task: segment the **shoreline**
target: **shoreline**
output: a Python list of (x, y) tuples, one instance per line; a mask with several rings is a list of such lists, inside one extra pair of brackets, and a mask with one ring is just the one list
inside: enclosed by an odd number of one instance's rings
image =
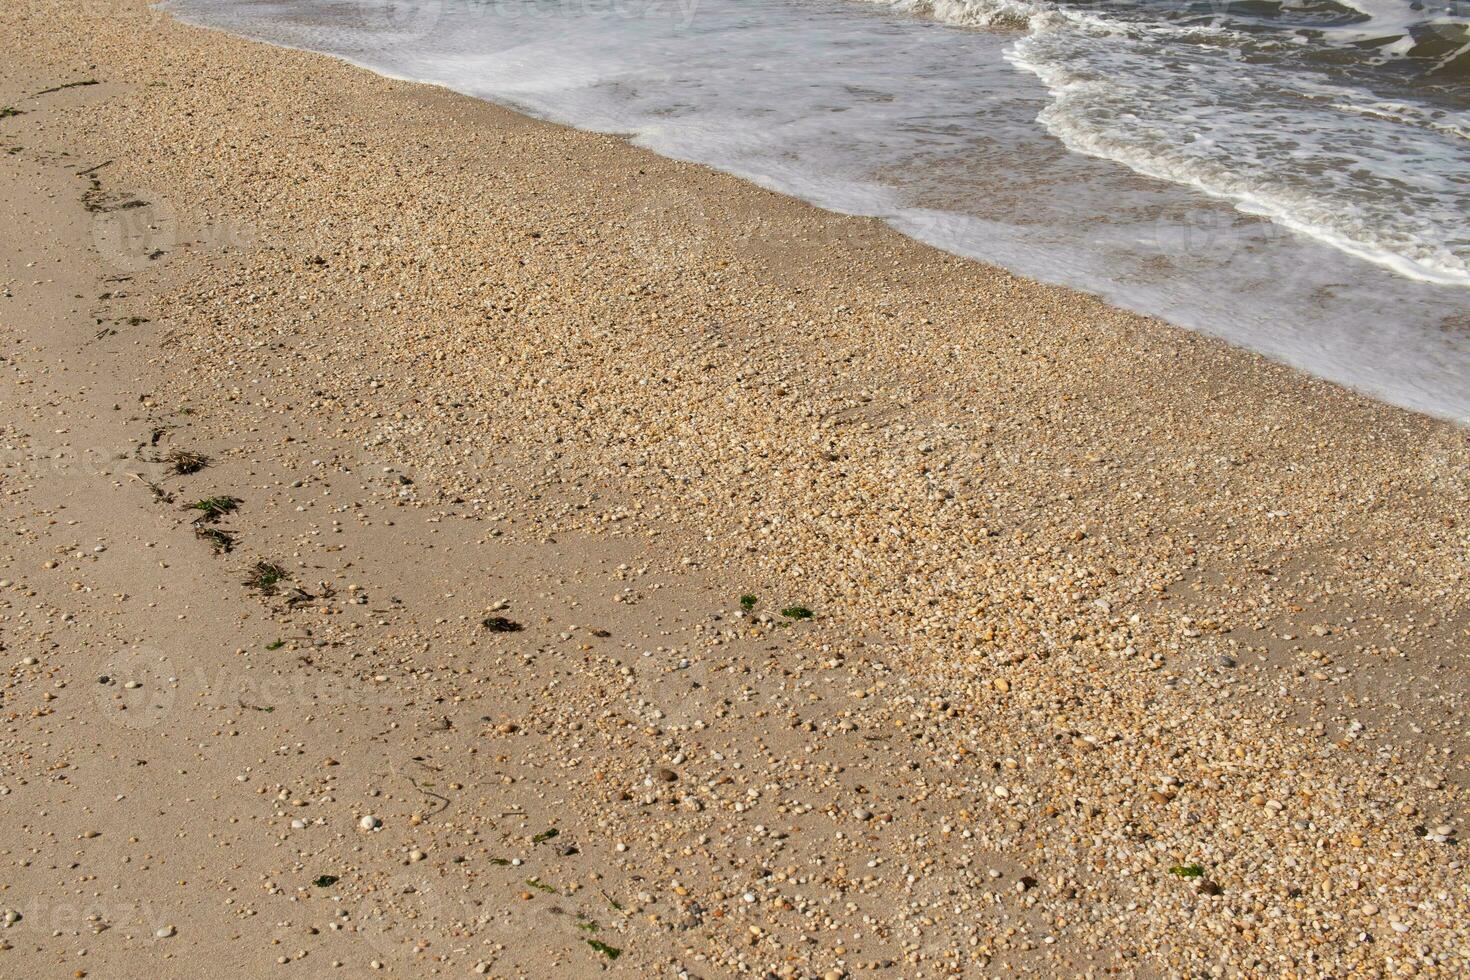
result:
[[(34, 206), (14, 195), (1, 298), (12, 440), (25, 548), (1, 568), (12, 622), (37, 602), (49, 626), (8, 639), (21, 704), (58, 691), (62, 712), (12, 718), (1, 749), (13, 774), (0, 808), (29, 838), (38, 807), (69, 822), (3, 895), (43, 903), (5, 932), (5, 962), (72, 969), (194, 967), (221, 953), (249, 976), (297, 962), (513, 976), (592, 973), (826, 976), (1221, 971), (1228, 975), (1454, 973), (1465, 966), (1470, 900), (1454, 850), (1466, 788), (1463, 653), (1470, 624), (1470, 434), (1207, 338), (920, 245), (876, 221), (837, 216), (729, 176), (432, 87), (382, 78), (327, 56), (270, 47), (143, 12), (107, 23), (50, 0), (0, 15), (11, 66), (0, 71), (7, 186), (41, 188)], [(36, 928), (69, 894), (54, 864), (79, 847), (102, 886), (150, 894), (190, 947), (145, 928), (90, 936), (90, 964)], [(204, 671), (143, 672), (172, 696), (157, 726), (92, 730), (70, 699), (98, 687), (119, 642)], [(123, 795), (192, 804), (225, 848), (185, 832), (166, 879), (200, 878), (196, 892), (127, 869), (160, 842), (122, 843), (150, 818), (94, 774), (130, 751), (155, 759)], [(137, 475), (29, 463), (72, 425), (139, 464)], [(238, 496), (232, 552), (213, 556), (184, 506), (209, 494)], [(277, 562), (290, 583), (255, 598), (239, 582), (254, 561)], [(85, 605), (117, 593), (161, 596), (183, 627), (144, 609)], [(175, 447), (214, 459), (197, 477), (166, 472)], [(60, 286), (26, 269), (34, 248), (56, 249)], [(72, 787), (40, 777), (60, 758), (82, 771)], [(249, 682), (235, 700), (216, 696), (220, 670)], [(57, 494), (91, 502), (50, 525)], [(248, 918), (223, 903), (262, 883)]]
[[(484, 105), (516, 119), (590, 137), (614, 140), (629, 150), (668, 163), (735, 181), (738, 186), (846, 223), (856, 223), (860, 230), (842, 229), (835, 237), (871, 245), (875, 238), (873, 223), (881, 227), (889, 245), (901, 242), (900, 249), (933, 252), (948, 259), (1010, 278), (1027, 286), (1083, 298), (1110, 311), (1171, 331), (1179, 331), (1270, 367), (1284, 369), (1293, 378), (1314, 386), (1319, 384), (1371, 405), (1438, 423), (1449, 423), (1460, 431), (1470, 432), (1470, 418), (1394, 403), (1375, 394), (1323, 376), (1276, 356), (1261, 352), (1203, 328), (1181, 325), (1161, 316), (1129, 309), (1100, 293), (1059, 282), (1039, 280), (984, 259), (967, 256), (917, 238), (874, 216), (858, 215), (830, 209), (739, 174), (695, 161), (666, 155), (633, 142), (627, 134), (583, 129), (570, 123), (539, 117), (529, 111), (462, 92), (446, 84), (391, 73), (334, 53), (258, 39), (188, 19), (167, 10), (150, 8), (150, 13), (182, 26), (222, 36), (229, 39), (289, 52), (309, 58), (317, 58), (415, 90), (425, 97), (432, 93), (467, 104), (454, 105), (455, 110)], [(1216, 200), (1229, 201), (1226, 197), (1195, 187)]]
[[(1470, 426), (1470, 405), (1462, 404), (1448, 363), (1457, 363), (1454, 345), (1438, 346), (1435, 334), (1455, 334), (1464, 325), (1454, 311), (1443, 310), (1439, 325), (1420, 345), (1421, 372), (1406, 372), (1397, 362), (1400, 349), (1413, 346), (1413, 337), (1379, 325), (1363, 336), (1350, 331), (1333, 338), (1334, 347), (1320, 350), (1311, 343), (1313, 329), (1327, 326), (1312, 319), (1293, 324), (1293, 312), (1283, 307), (1264, 320), (1258, 310), (1242, 309), (1234, 326), (1203, 312), (1211, 303), (1202, 296), (1181, 305), (1150, 293), (1147, 283), (1124, 275), (1125, 286), (1112, 279), (1058, 272), (1078, 260), (1079, 255), (1058, 251), (1046, 268), (1027, 268), (1026, 261), (1010, 262), (967, 246), (963, 237), (948, 239), (923, 230), (922, 213), (900, 209), (877, 219), (911, 242), (990, 268), (1002, 269), (1022, 280), (1087, 295), (1108, 306), (1217, 340), (1378, 402), (1464, 427)], [(639, 133), (581, 128), (563, 112), (537, 109), (534, 98), (526, 105), (460, 90), (453, 83), (408, 75), (342, 54), (274, 40), (256, 41), (304, 54), (321, 56), (393, 81), (449, 92), (554, 125), (617, 139), (667, 159), (707, 168), (829, 213), (873, 221), (868, 214), (846, 210), (832, 194), (813, 190), (805, 194), (768, 175), (745, 174), (716, 162), (672, 154), (640, 141)], [(1267, 218), (1263, 210), (1235, 207), (1229, 194), (1217, 194), (1202, 186), (1186, 185), (1217, 204), (1232, 203), (1231, 214), (1265, 222), (1280, 235), (1304, 234), (1332, 254), (1352, 255), (1380, 273), (1389, 266), (1291, 225)], [(1106, 155), (1068, 148), (1075, 156), (1106, 160), (1141, 179), (1178, 189), (1185, 186), (1157, 175), (1138, 172)], [(252, 41), (250, 34), (232, 34), (227, 27), (195, 22), (170, 13), (192, 26)], [(1346, 283), (1297, 283), (1303, 292), (1319, 291), (1325, 297)], [(1373, 363), (1377, 357), (1380, 371), (1362, 374), (1354, 363)], [(1180, 282), (1194, 275), (1187, 262), (1175, 269)], [(1448, 285), (1407, 276), (1426, 286)], [(1155, 259), (1166, 263), (1181, 261), (1164, 255)], [(1311, 256), (1299, 256), (1305, 266), (1314, 264)], [(430, 30), (435, 17), (421, 27)]]

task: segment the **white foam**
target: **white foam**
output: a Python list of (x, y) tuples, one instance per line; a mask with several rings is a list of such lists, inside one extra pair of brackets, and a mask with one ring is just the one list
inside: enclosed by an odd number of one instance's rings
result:
[[(1460, 118), (1427, 124), (1422, 112), (1383, 112), (1384, 104), (1371, 93), (1346, 85), (1329, 86), (1263, 65), (1243, 73), (1229, 53), (1209, 46), (1165, 53), (1150, 39), (1098, 38), (1051, 23), (1016, 43), (1006, 57), (1042, 80), (1054, 98), (1038, 119), (1070, 148), (1124, 164), (1142, 174), (1181, 183), (1235, 202), (1241, 208), (1404, 276), (1442, 285), (1470, 285), (1470, 238), (1464, 218), (1470, 211), (1470, 187), (1441, 179), (1467, 165)], [(1353, 126), (1336, 117), (1345, 112), (1370, 118)]]

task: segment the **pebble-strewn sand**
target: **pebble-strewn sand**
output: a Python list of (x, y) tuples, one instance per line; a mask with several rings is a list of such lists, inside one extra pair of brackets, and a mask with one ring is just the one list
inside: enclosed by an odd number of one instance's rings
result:
[[(871, 222), (831, 216), (711, 172), (324, 59), (177, 25), (135, 1), (23, 0), (0, 13), (0, 135), (10, 207), (0, 305), (9, 554), (0, 553), (0, 625), (8, 674), (0, 745), (0, 904), (19, 914), (0, 935), (2, 975), (373, 975), (878, 976), (1004, 975), (1461, 976), (1470, 971), (1470, 891), (1463, 866), (1470, 535), (1470, 439), (1465, 430), (1382, 406), (1216, 342), (915, 245)], [(107, 665), (141, 644), (147, 651), (145, 725), (99, 723), (127, 694)], [(231, 552), (214, 557), (181, 507), (211, 494), (238, 497)], [(91, 446), (114, 462), (87, 473), (32, 464)], [(261, 559), (288, 574), (273, 596), (253, 597), (240, 580)], [(166, 472), (172, 449), (206, 452), (214, 465), (187, 477)], [(250, 679), (246, 694), (218, 697), (223, 675)], [(526, 628), (497, 634), (480, 622), (498, 614)]]

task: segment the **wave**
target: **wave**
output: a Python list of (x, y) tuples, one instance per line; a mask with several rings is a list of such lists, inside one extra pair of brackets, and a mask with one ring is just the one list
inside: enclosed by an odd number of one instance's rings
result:
[[(1385, 51), (1406, 40), (1410, 52), (1440, 28), (1464, 28), (1448, 11), (1384, 0), (1354, 0), (1351, 8), (1328, 2), (1322, 18), (1351, 21), (1335, 30), (1318, 23), (1307, 32), (1317, 41), (1304, 45), (1301, 25), (1271, 27), (1264, 16), (1233, 17), (1225, 4), (1160, 4), (1080, 9), (1042, 0), (875, 0), (894, 10), (965, 27), (1018, 31), (1005, 57), (1043, 82), (1051, 98), (1037, 120), (1069, 149), (1120, 164), (1143, 175), (1192, 187), (1402, 276), (1442, 285), (1470, 286), (1470, 243), (1463, 215), (1470, 213), (1470, 177), (1470, 146), (1470, 115), (1451, 107), (1412, 103), (1410, 92), (1384, 99), (1363, 72), (1386, 61)], [(1341, 62), (1331, 80), (1311, 62), (1330, 47)]]

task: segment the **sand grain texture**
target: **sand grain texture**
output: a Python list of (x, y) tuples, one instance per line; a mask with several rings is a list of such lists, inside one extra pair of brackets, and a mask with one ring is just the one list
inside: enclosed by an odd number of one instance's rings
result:
[[(916, 245), (870, 221), (831, 216), (727, 177), (449, 94), (175, 23), (135, 2), (26, 1), (0, 10), (0, 158), (0, 481), (8, 546), (0, 555), (2, 694), (0, 974), (50, 976), (492, 975), (893, 976), (995, 975), (1462, 976), (1470, 963), (1470, 898), (1461, 857), (1470, 554), (1470, 441), (1463, 429), (1383, 406), (1220, 343)], [(208, 466), (179, 474), (178, 452), (207, 456)]]

